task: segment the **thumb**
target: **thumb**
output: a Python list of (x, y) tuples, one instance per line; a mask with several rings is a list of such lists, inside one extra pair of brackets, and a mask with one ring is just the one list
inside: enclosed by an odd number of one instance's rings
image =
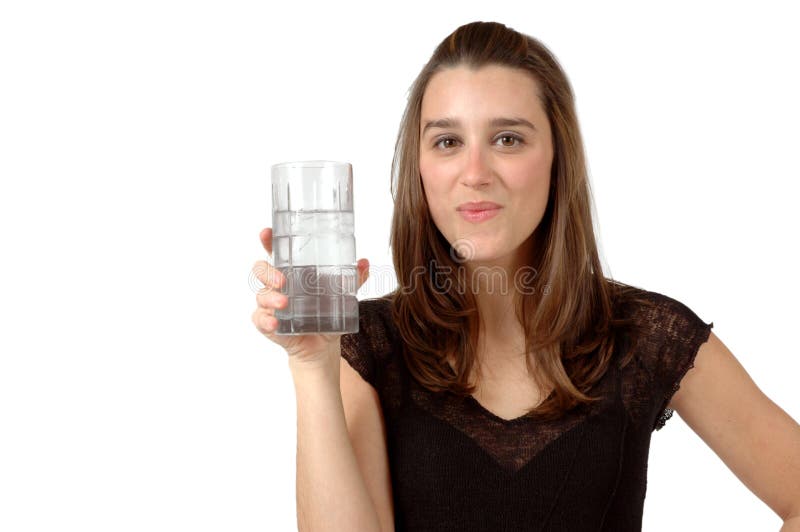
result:
[(367, 258), (363, 258), (358, 260), (357, 265), (358, 278), (357, 289), (361, 287), (368, 278), (369, 276), (369, 262)]
[(271, 226), (266, 228), (262, 229), (259, 236), (263, 247), (271, 257), (272, 253), (272, 240), (273, 232)]

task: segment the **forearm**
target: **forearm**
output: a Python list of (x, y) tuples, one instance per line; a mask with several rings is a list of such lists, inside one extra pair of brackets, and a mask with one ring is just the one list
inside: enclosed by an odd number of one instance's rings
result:
[(796, 515), (798, 516), (791, 517), (785, 520), (780, 532), (800, 532), (800, 515)]
[(340, 387), (338, 351), (330, 357), (332, 363), (312, 368), (292, 367), (297, 403), (297, 452), (296, 493), (298, 528), (299, 532), (380, 531), (379, 519), (360, 471), (347, 429)]

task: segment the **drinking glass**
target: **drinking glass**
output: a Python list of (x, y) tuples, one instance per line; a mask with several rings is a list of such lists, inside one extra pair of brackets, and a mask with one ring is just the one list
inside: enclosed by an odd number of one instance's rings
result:
[(358, 331), (357, 273), (354, 228), (352, 165), (346, 162), (314, 160), (279, 163), (271, 166), (273, 250), (274, 265), (283, 275), (285, 280), (279, 291), (288, 297), (288, 306), (274, 311), (278, 326), (275, 334), (288, 335), (323, 333), (350, 333)]

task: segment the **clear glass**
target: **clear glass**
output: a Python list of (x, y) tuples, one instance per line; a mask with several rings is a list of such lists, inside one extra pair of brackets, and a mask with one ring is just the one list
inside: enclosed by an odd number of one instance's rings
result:
[(352, 166), (347, 162), (324, 161), (299, 161), (278, 164), (271, 166), (273, 249), (274, 266), (286, 277), (280, 291), (288, 297), (288, 306), (274, 312), (279, 325), (275, 334), (288, 335), (323, 333), (350, 333), (358, 331), (357, 274), (354, 229)]

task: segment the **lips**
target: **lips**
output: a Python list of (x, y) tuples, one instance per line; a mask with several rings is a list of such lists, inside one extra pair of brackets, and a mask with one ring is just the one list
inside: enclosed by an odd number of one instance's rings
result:
[(456, 209), (464, 219), (470, 222), (477, 223), (495, 217), (502, 207), (496, 203), (483, 201), (484, 202), (470, 202), (462, 204)]
[(487, 210), (498, 209), (502, 207), (495, 203), (487, 201), (481, 201), (479, 202), (469, 202), (461, 204), (457, 208), (458, 211), (482, 211)]

